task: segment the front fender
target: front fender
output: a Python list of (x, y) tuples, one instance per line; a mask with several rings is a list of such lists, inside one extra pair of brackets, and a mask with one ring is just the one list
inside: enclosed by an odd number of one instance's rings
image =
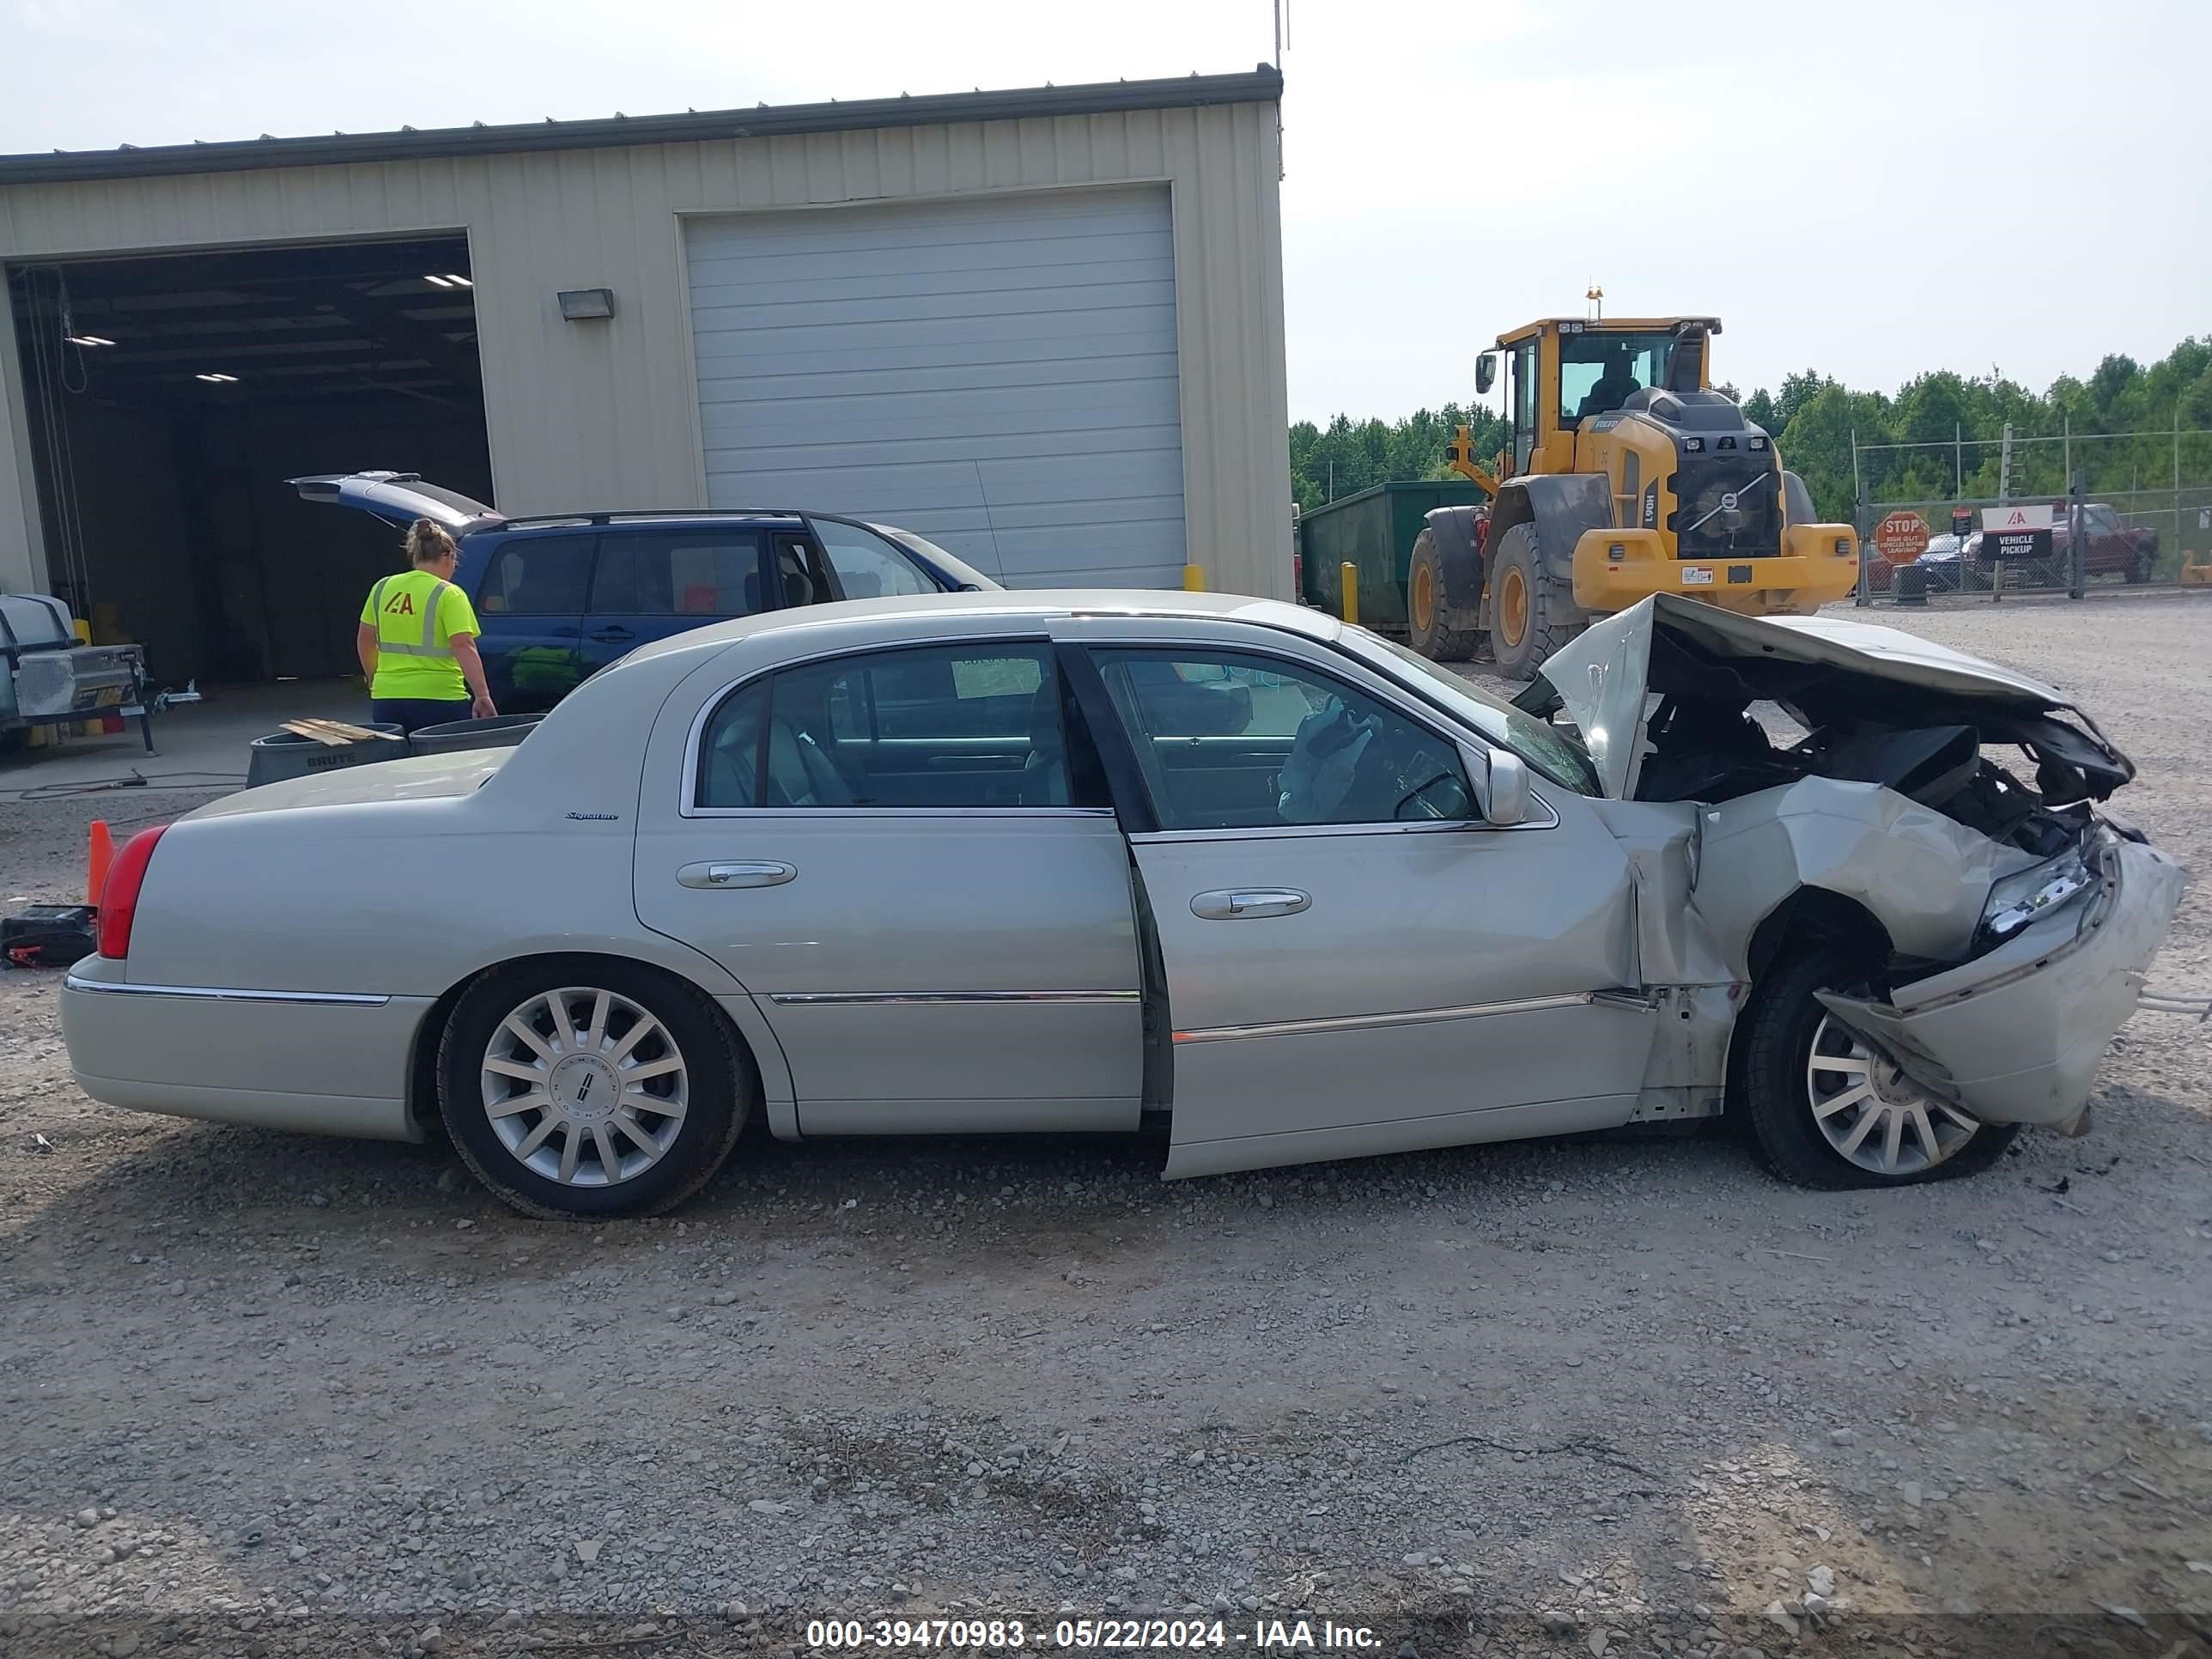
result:
[(1474, 612), (1480, 605), (1484, 579), (1483, 558), (1476, 545), (1476, 527), (1482, 508), (1473, 505), (1455, 505), (1434, 508), (1425, 514), (1424, 523), (1437, 548), (1442, 568), (1444, 606), (1449, 611)]
[(1875, 917), (1900, 954), (1940, 961), (1958, 958), (1968, 950), (1993, 883), (2034, 862), (2030, 854), (1996, 842), (1881, 785), (1810, 777), (1703, 809), (1701, 878), (1692, 897), (1739, 977), (1748, 978), (1750, 944), (1761, 921), (1802, 887), (1820, 889), (1852, 900)]
[(1497, 546), (1504, 532), (1518, 522), (1532, 523), (1549, 573), (1564, 586), (1572, 586), (1574, 547), (1586, 531), (1612, 525), (1613, 506), (1608, 481), (1603, 474), (1528, 475), (1508, 481), (1501, 490), (1490, 531), (1491, 546)]

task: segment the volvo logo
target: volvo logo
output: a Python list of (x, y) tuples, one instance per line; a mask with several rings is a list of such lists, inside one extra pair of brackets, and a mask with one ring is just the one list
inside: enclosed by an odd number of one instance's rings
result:
[(1719, 504), (1723, 511), (1735, 511), (1738, 505), (1738, 496), (1736, 492), (1724, 492), (1721, 496)]

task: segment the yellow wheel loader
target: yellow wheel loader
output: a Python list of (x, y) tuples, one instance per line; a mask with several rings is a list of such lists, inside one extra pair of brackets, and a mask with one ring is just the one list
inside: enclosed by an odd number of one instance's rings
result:
[(1504, 335), (1477, 360), (1477, 392), (1488, 392), (1504, 361), (1510, 443), (1489, 467), (1475, 459), (1469, 429), (1462, 427), (1448, 449), (1449, 466), (1491, 495), (1486, 526), (1479, 508), (1438, 508), (1413, 552), (1412, 577), (1428, 606), (1413, 605), (1412, 635), (1454, 641), (1486, 632), (1501, 672), (1522, 680), (1594, 617), (1621, 610), (1655, 592), (1684, 595), (1747, 614), (1805, 614), (1850, 592), (1858, 575), (1856, 538), (1850, 525), (1815, 523), (1808, 491), (1784, 465), (1770, 434), (1746, 421), (1735, 402), (1709, 386), (1708, 340), (1721, 329), (1716, 318), (1540, 320)]

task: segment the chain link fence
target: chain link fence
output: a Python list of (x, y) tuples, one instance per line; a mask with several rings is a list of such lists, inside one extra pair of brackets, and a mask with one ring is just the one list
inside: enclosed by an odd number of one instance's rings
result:
[[(1861, 546), (1860, 605), (1917, 604), (1941, 594), (1991, 599), (2012, 592), (2089, 591), (2107, 586), (2144, 586), (2208, 579), (2196, 571), (2212, 573), (2212, 431), (2174, 431), (1958, 441), (1953, 445), (1854, 445), (1854, 459), (1862, 484), (1856, 520)], [(1984, 509), (2008, 506), (2052, 509), (2049, 551), (2034, 556), (1999, 561), (1988, 556), (1982, 530)], [(1875, 481), (1900, 472), (1925, 481), (1932, 460), (1955, 471), (1952, 491), (1899, 493), (1886, 500)], [(1998, 494), (1968, 494), (1966, 485), (1998, 482)], [(2148, 478), (2142, 456), (2153, 453)]]

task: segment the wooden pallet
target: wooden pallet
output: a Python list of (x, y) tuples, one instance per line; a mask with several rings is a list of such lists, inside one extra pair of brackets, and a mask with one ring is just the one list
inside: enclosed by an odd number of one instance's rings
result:
[(369, 728), (327, 719), (301, 719), (281, 723), (283, 729), (331, 746), (339, 746), (370, 738), (380, 738), (402, 744), (406, 740), (400, 734), (374, 731)]

